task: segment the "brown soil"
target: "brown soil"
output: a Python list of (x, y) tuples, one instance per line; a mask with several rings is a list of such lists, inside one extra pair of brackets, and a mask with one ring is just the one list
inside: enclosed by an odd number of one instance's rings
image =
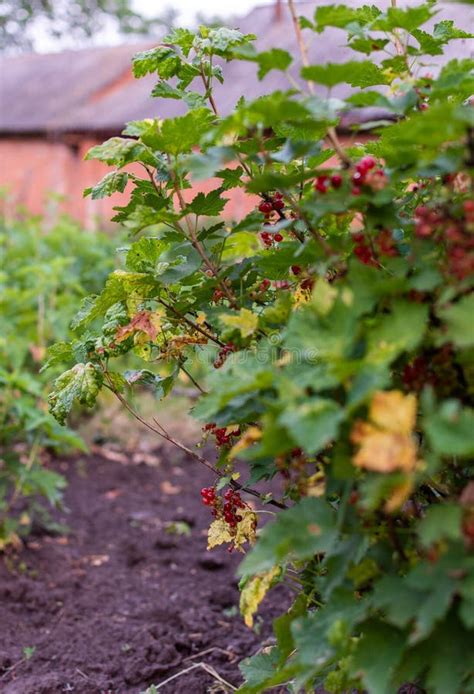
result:
[[(241, 682), (238, 661), (254, 653), (270, 634), (271, 618), (281, 611), (283, 592), (279, 588), (262, 608), (259, 635), (244, 626), (237, 610), (238, 594), (235, 570), (240, 559), (223, 549), (207, 553), (205, 533), (211, 514), (199, 501), (199, 488), (212, 482), (206, 469), (185, 458), (162, 460), (159, 465), (125, 464), (105, 458), (99, 454), (93, 458), (69, 460), (59, 466), (70, 482), (65, 497), (66, 510), (56, 517), (71, 528), (67, 537), (37, 533), (19, 556), (0, 562), (0, 693), (5, 694), (53, 694), (67, 692), (75, 694), (136, 694), (201, 661), (213, 667), (224, 679), (236, 686)], [(218, 684), (215, 678), (197, 667), (161, 688), (160, 694), (203, 694)], [(167, 523), (184, 520), (191, 528), (191, 536), (167, 533)]]

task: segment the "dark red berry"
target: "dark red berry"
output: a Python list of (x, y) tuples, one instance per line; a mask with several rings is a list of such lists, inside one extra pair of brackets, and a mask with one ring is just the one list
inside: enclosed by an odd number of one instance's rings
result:
[(285, 203), (284, 202), (282, 199), (275, 199), (273, 202), (273, 209), (278, 211), (281, 210), (285, 207)]
[(316, 178), (314, 185), (315, 190), (321, 193), (326, 193), (329, 185), (329, 177), (326, 175), (321, 175)]
[(291, 268), (292, 273), (296, 276), (300, 274), (301, 274), (302, 270), (300, 266), (296, 265), (292, 265)]
[(278, 233), (277, 232), (274, 236), (274, 240), (277, 242), (279, 242), (283, 241), (283, 237), (282, 234)]
[(340, 188), (343, 182), (343, 178), (339, 174), (335, 174), (331, 176), (331, 185), (336, 189)]
[(264, 201), (260, 203), (258, 208), (260, 212), (261, 212), (266, 215), (270, 214), (272, 212), (273, 208), (272, 203), (268, 201)]

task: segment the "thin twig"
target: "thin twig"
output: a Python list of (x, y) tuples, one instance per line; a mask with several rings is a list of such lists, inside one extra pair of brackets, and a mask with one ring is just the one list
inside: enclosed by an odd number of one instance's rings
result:
[(192, 328), (220, 346), (224, 346), (224, 343), (215, 336), (208, 332), (181, 313), (174, 307), (163, 300), (160, 297), (157, 301), (185, 322)]
[(216, 670), (211, 666), (205, 663), (200, 662), (192, 665), (169, 677), (156, 686), (155, 684), (155, 689), (158, 690), (165, 686), (165, 685), (178, 678), (198, 668), (203, 669), (209, 674), (226, 687), (233, 691), (237, 691), (236, 687), (222, 678)]
[[(202, 456), (181, 442), (173, 438), (159, 422), (154, 417), (153, 420), (155, 426), (143, 418), (115, 388), (106, 369), (104, 372), (108, 387), (115, 395), (128, 412), (144, 426), (155, 434), (164, 439), (206, 467), (216, 476), (220, 478), (227, 477), (227, 474), (218, 469)], [(281, 509), (288, 508), (285, 504), (274, 499), (264, 500), (264, 496), (252, 488), (242, 485), (234, 480), (230, 480), (229, 484), (233, 489), (245, 492), (257, 498), (263, 503), (273, 505)]]
[[(304, 67), (308, 67), (309, 65), (308, 51), (303, 37), (296, 10), (294, 0), (288, 0), (288, 4), (294, 27), (295, 33), (301, 56), (302, 63)], [(334, 148), (337, 154), (346, 168), (347, 168), (351, 165), (351, 161), (341, 144), (338, 138), (336, 131), (334, 127), (329, 127), (327, 133), (326, 138)], [(310, 94), (314, 94), (314, 84), (310, 79), (307, 82)]]

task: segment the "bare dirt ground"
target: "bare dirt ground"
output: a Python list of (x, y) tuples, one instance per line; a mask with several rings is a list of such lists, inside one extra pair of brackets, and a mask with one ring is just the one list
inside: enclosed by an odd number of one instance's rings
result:
[[(199, 488), (212, 483), (208, 471), (189, 459), (167, 449), (130, 455), (108, 448), (95, 447), (93, 456), (69, 459), (56, 465), (70, 482), (65, 496), (65, 510), (55, 517), (71, 529), (66, 537), (39, 532), (31, 537), (21, 555), (0, 561), (0, 693), (5, 694), (52, 694), (67, 692), (78, 694), (136, 694), (202, 661), (212, 667), (222, 678), (235, 686), (241, 682), (238, 661), (254, 653), (269, 636), (272, 617), (278, 614), (286, 594), (275, 592), (260, 612), (258, 634), (245, 627), (238, 613), (238, 594), (235, 570), (240, 559), (224, 550), (206, 552), (206, 531), (210, 513), (200, 502)], [(216, 678), (196, 667), (158, 690), (166, 694), (196, 694), (222, 691)], [(189, 528), (189, 535), (169, 531)]]

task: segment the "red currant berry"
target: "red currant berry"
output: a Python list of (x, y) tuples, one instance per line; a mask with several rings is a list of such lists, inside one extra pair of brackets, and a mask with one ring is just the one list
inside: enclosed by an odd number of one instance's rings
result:
[(363, 170), (367, 171), (375, 167), (376, 165), (376, 161), (373, 157), (369, 155), (370, 156), (366, 156), (361, 159), (358, 166), (362, 167)]
[(276, 233), (274, 236), (274, 240), (279, 243), (279, 242), (283, 241), (283, 237), (281, 233)]
[(316, 178), (314, 185), (315, 190), (321, 193), (326, 193), (328, 188), (329, 182), (328, 184), (329, 178), (327, 175), (321, 175)]
[(335, 174), (331, 176), (331, 185), (336, 189), (340, 188), (343, 182), (343, 178), (339, 174)]
[(264, 201), (260, 203), (258, 207), (259, 211), (266, 215), (270, 214), (273, 210), (272, 203), (268, 201)]
[(361, 195), (362, 190), (361, 189), (359, 186), (353, 186), (351, 190), (351, 194), (355, 196), (357, 196)]

